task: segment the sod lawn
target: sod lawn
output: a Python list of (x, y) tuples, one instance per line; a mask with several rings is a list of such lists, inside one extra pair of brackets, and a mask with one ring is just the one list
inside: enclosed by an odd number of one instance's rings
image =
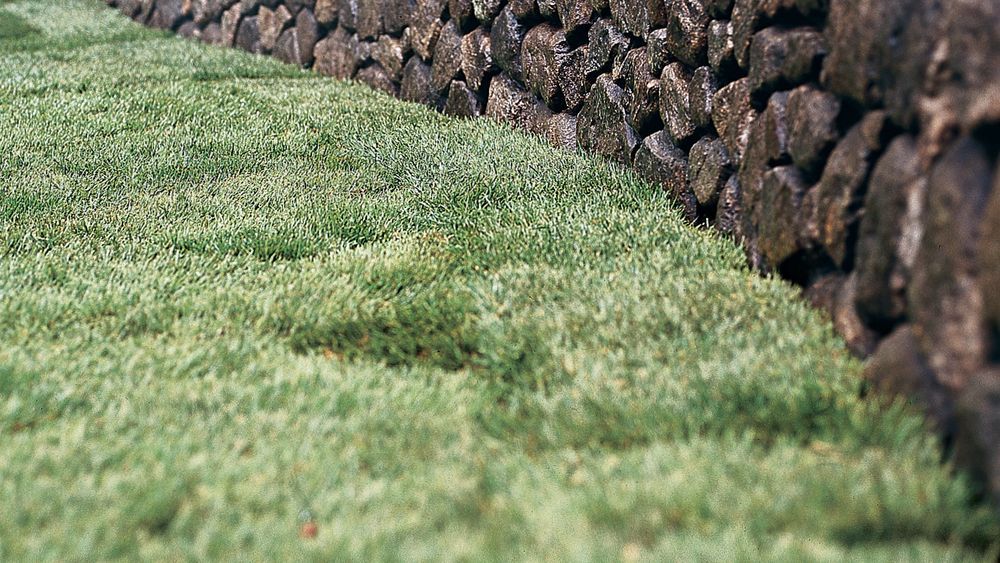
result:
[(0, 560), (208, 559), (381, 560), (961, 560), (997, 557), (998, 521), (912, 410), (861, 399), (860, 369), (822, 315), (808, 308), (791, 285), (748, 272), (734, 243), (686, 225), (662, 191), (597, 158), (567, 154), (491, 120), (455, 121), (369, 90), (244, 53), (200, 44), (142, 28), (95, 0), (0, 0)]

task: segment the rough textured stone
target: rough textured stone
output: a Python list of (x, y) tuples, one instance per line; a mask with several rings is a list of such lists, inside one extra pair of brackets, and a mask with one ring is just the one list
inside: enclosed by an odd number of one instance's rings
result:
[(240, 22), (235, 41), (236, 46), (246, 51), (253, 53), (262, 53), (263, 49), (260, 36), (258, 24), (258, 18), (255, 16), (245, 18)]
[(468, 88), (464, 82), (457, 80), (451, 82), (446, 102), (444, 106), (444, 113), (453, 116), (471, 118), (480, 116), (483, 110), (482, 101), (474, 91)]
[(325, 26), (330, 26), (337, 22), (339, 11), (339, 4), (337, 0), (316, 0), (315, 5), (315, 18), (318, 23)]
[(177, 34), (185, 38), (199, 38), (201, 34), (201, 29), (192, 21), (188, 20), (180, 25), (177, 30)]
[(456, 22), (462, 31), (468, 31), (475, 27), (478, 22), (475, 17), (474, 6), (472, 0), (449, 0), (448, 7), (450, 18)]
[(681, 203), (685, 216), (692, 220), (696, 215), (696, 204), (694, 196), (688, 187), (687, 181), (688, 173), (688, 164), (685, 152), (673, 144), (664, 132), (660, 132), (646, 138), (637, 151), (634, 163), (637, 172), (643, 177), (650, 181), (663, 186)]
[(746, 69), (750, 62), (750, 47), (753, 34), (762, 26), (763, 15), (759, 8), (760, 0), (735, 0), (731, 14), (732, 37), (734, 57), (739, 67)]
[(399, 36), (410, 26), (411, 16), (415, 11), (417, 6), (416, 0), (380, 0), (382, 4), (383, 29), (385, 33), (395, 36)]
[(352, 77), (362, 61), (366, 57), (365, 46), (359, 42), (355, 36), (346, 32), (343, 28), (339, 28), (317, 44), (315, 50), (315, 60), (314, 67), (317, 72), (343, 79)]
[(537, 19), (538, 14), (536, 0), (507, 0), (507, 6), (510, 8), (513, 15), (518, 21), (527, 22)]
[(219, 0), (192, 0), (190, 12), (193, 21), (199, 26), (206, 26), (210, 23), (221, 19), (222, 13), (230, 6)]
[(208, 44), (218, 45), (222, 43), (222, 32), (221, 25), (215, 21), (208, 24), (201, 30), (200, 39)]
[(802, 86), (789, 93), (787, 113), (789, 124), (789, 152), (795, 164), (808, 173), (816, 172), (823, 164), (827, 155), (838, 138), (837, 120), (840, 110), (840, 102), (832, 95), (821, 91), (811, 86)]
[(524, 82), (530, 91), (543, 100), (549, 107), (556, 108), (562, 105), (562, 94), (560, 86), (560, 76), (569, 56), (569, 48), (564, 34), (557, 28), (544, 23), (534, 27), (526, 34), (522, 48), (522, 59)]
[(732, 24), (727, 20), (716, 20), (709, 24), (707, 35), (707, 55), (709, 64), (714, 72), (723, 76), (729, 76), (736, 71), (737, 66), (734, 54), (734, 49), (732, 33)]
[(749, 138), (750, 124), (754, 121), (756, 114), (751, 104), (749, 90), (745, 78), (733, 82), (719, 89), (713, 99), (712, 120), (719, 135), (725, 144), (728, 151), (735, 161), (740, 161)]
[(343, 28), (348, 31), (352, 31), (356, 30), (359, 10), (358, 0), (338, 0), (337, 7), (337, 19), (338, 27)]
[(741, 189), (738, 177), (734, 174), (730, 176), (718, 197), (717, 210), (715, 218), (715, 228), (722, 233), (741, 240), (742, 234), (740, 228), (743, 211)]
[(438, 93), (446, 93), (452, 80), (456, 78), (461, 70), (461, 45), (462, 37), (455, 22), (450, 20), (441, 30), (435, 48), (432, 67), (432, 86)]
[(691, 139), (696, 131), (695, 125), (691, 118), (689, 95), (691, 77), (682, 63), (672, 63), (665, 67), (660, 78), (660, 115), (666, 131), (675, 144), (682, 144)]
[(521, 51), (525, 30), (507, 6), (494, 21), (490, 35), (493, 60), (499, 68), (505, 71), (516, 80), (520, 80), (522, 75)]
[(667, 42), (667, 31), (664, 29), (654, 30), (648, 34), (646, 50), (650, 66), (650, 72), (655, 75), (658, 76), (667, 65), (674, 61), (673, 55), (669, 52)]
[(564, 104), (568, 111), (577, 111), (583, 103), (590, 90), (590, 83), (587, 76), (587, 63), (589, 55), (589, 47), (585, 45), (571, 51), (560, 68), (558, 76)]
[(864, 216), (860, 225), (857, 249), (856, 270), (858, 277), (857, 305), (859, 312), (871, 326), (884, 330), (904, 319), (906, 308), (906, 291), (922, 234), (922, 219), (926, 182), (920, 168), (916, 142), (912, 137), (904, 135), (894, 140), (874, 167), (864, 205)]
[(822, 58), (825, 53), (825, 47), (822, 35), (817, 31), (807, 28), (786, 29), (778, 27), (770, 27), (759, 32), (753, 36), (750, 53), (749, 87), (752, 95), (763, 98), (776, 90), (792, 87), (806, 82), (818, 76)]
[(874, 351), (878, 341), (878, 337), (874, 330), (867, 327), (859, 315), (855, 306), (856, 298), (857, 281), (856, 274), (850, 273), (840, 287), (835, 297), (831, 314), (835, 329), (845, 341), (850, 351), (859, 356), (864, 357), (869, 355)]
[(715, 205), (719, 195), (733, 173), (732, 162), (723, 142), (716, 138), (706, 136), (694, 144), (690, 151), (690, 163), (688, 171), (688, 179), (690, 187), (700, 206), (708, 206)]
[(663, 0), (609, 0), (612, 17), (617, 27), (628, 34), (641, 38), (645, 38), (651, 29), (665, 27), (667, 23), (667, 7)]
[(794, 228), (789, 228), (798, 218), (805, 192), (808, 187), (799, 169), (792, 166), (784, 166), (767, 171), (763, 176), (759, 202), (749, 210), (758, 234), (759, 248), (763, 256), (771, 266), (777, 267), (801, 248)]
[(487, 81), (496, 70), (492, 57), (490, 38), (489, 34), (482, 28), (478, 28), (462, 38), (461, 47), (461, 66), (468, 86), (474, 91), (482, 92)]
[(852, 270), (854, 237), (861, 214), (861, 210), (871, 164), (883, 147), (886, 122), (884, 111), (871, 112), (860, 122), (852, 128), (836, 146), (828, 159), (819, 182), (806, 196), (804, 210), (805, 237), (822, 247), (835, 264), (845, 270)]
[[(888, 2), (872, 2), (868, 0), (838, 0), (831, 2), (826, 33), (830, 51), (823, 68), (823, 84), (834, 93), (868, 106), (880, 104), (889, 90), (897, 90), (896, 98), (906, 99), (898, 105), (908, 106), (929, 64), (932, 46), (930, 35), (919, 22), (924, 16), (925, 0), (899, 0)], [(893, 71), (894, 66), (898, 70), (905, 66), (907, 70), (902, 74)]]
[(639, 141), (636, 132), (627, 124), (623, 102), (624, 94), (623, 89), (614, 83), (610, 75), (605, 74), (598, 78), (579, 113), (577, 127), (577, 140), (581, 147), (600, 155), (629, 164), (634, 149)]
[(373, 40), (386, 32), (386, 28), (384, 20), (385, 9), (385, 3), (381, 0), (357, 0), (357, 7), (356, 30), (361, 40)]
[(985, 124), (1000, 125), (1000, 62), (997, 57), (1000, 50), (1000, 4), (995, 0), (956, 0), (943, 3), (946, 39), (948, 47), (948, 68), (956, 80), (949, 83), (942, 94), (950, 100), (958, 115), (958, 124), (963, 132), (971, 132)]
[(723, 18), (728, 17), (732, 9), (733, 4), (733, 0), (703, 0), (703, 4), (707, 13), (714, 18)]
[(485, 114), (490, 117), (503, 122), (511, 123), (522, 129), (530, 131), (535, 128), (541, 104), (534, 96), (519, 86), (517, 82), (502, 74), (493, 79), (490, 88)]
[(242, 15), (238, 6), (234, 6), (224, 12), (221, 19), (220, 36), (220, 44), (226, 46), (231, 46), (234, 44), (237, 31)]
[(367, 84), (373, 88), (383, 91), (393, 96), (398, 96), (399, 92), (399, 88), (388, 72), (378, 64), (374, 64), (359, 70), (356, 75), (357, 80)]
[(410, 20), (409, 37), (412, 50), (425, 60), (431, 59), (440, 32), (443, 25), (441, 18), (447, 6), (446, 0), (416, 0), (416, 4)]
[(576, 149), (577, 145), (576, 139), (577, 119), (574, 115), (563, 113), (557, 113), (547, 118), (542, 125), (542, 135), (554, 146), (561, 149), (569, 151)]
[(679, 60), (690, 66), (695, 67), (705, 64), (707, 60), (707, 38), (709, 19), (701, 0), (666, 0), (666, 8), (667, 20), (665, 25), (667, 45), (669, 51)]
[(788, 141), (789, 133), (787, 115), (787, 105), (789, 96), (787, 92), (777, 92), (772, 94), (764, 111), (759, 117), (761, 130), (758, 140), (761, 144), (762, 154), (768, 164), (777, 164), (784, 161), (788, 158)]
[(863, 377), (875, 392), (888, 399), (902, 398), (912, 400), (926, 412), (940, 431), (947, 431), (952, 427), (953, 409), (946, 390), (938, 383), (917, 341), (912, 329), (909, 325), (902, 325), (882, 341), (865, 367)]
[(593, 19), (595, 14), (595, 10), (588, 0), (554, 0), (555, 11), (562, 26), (566, 33), (571, 33), (578, 28), (589, 24)]
[(285, 30), (279, 37), (275, 44), (272, 54), (277, 58), (284, 62), (301, 66), (306, 64), (298, 47), (299, 43), (298, 32), (297, 28), (291, 28)]
[(187, 11), (184, 6), (185, 2), (182, 0), (161, 0), (156, 3), (155, 9), (151, 13), (148, 22), (151, 26), (169, 30), (174, 29), (181, 23)]
[(473, 0), (473, 9), (475, 17), (481, 22), (489, 22), (496, 18), (504, 6), (504, 0)]
[(406, 48), (404, 44), (401, 40), (388, 36), (381, 36), (371, 49), (371, 57), (385, 69), (388, 74), (396, 81), (401, 80), (404, 63), (406, 55)]
[(712, 100), (718, 88), (716, 79), (709, 67), (705, 66), (697, 68), (692, 74), (689, 86), (689, 117), (696, 128), (705, 128), (710, 126), (712, 122)]
[(601, 19), (591, 26), (588, 34), (589, 40), (588, 58), (585, 68), (588, 76), (593, 76), (605, 72), (613, 72), (624, 60), (630, 48), (630, 41), (614, 24), (611, 19)]
[(400, 97), (405, 100), (438, 107), (442, 102), (441, 98), (432, 85), (432, 68), (417, 57), (410, 57), (403, 71), (403, 76), (400, 88)]
[(616, 82), (624, 82), (626, 115), (628, 123), (641, 135), (648, 135), (662, 128), (662, 122), (659, 115), (659, 80), (650, 73), (649, 61), (645, 47), (630, 50), (617, 73), (612, 75)]
[(923, 234), (916, 261), (921, 267), (914, 269), (908, 297), (915, 332), (939, 380), (952, 392), (958, 392), (975, 372), (981, 368), (987, 352), (987, 337), (983, 314), (983, 296), (976, 280), (977, 266), (975, 259), (981, 231), (981, 221), (990, 193), (990, 172), (989, 159), (984, 148), (969, 137), (955, 143), (934, 167), (929, 179)]

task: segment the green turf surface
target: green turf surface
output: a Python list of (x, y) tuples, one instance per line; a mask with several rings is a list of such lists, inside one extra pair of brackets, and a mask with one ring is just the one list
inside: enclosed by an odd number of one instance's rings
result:
[[(94, 1), (0, 1), (0, 560), (89, 560), (110, 558), (592, 559), (944, 560), (988, 557), (999, 527), (987, 508), (973, 504), (971, 486), (941, 461), (941, 449), (916, 417), (897, 407), (885, 411), (858, 399), (858, 367), (820, 316), (801, 303), (792, 287), (748, 273), (735, 245), (686, 226), (660, 191), (590, 157), (564, 154), (498, 124), (451, 120), (359, 87), (326, 79), (234, 51), (208, 47), (140, 28)], [(303, 519), (316, 522), (316, 538), (299, 538)]]

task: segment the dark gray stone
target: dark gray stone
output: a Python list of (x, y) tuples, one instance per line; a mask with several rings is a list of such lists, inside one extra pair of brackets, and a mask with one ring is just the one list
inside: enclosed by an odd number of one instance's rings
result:
[(418, 57), (410, 57), (403, 70), (402, 81), (400, 87), (400, 96), (403, 100), (426, 104), (436, 108), (441, 106), (443, 101), (432, 85), (432, 71), (430, 66), (425, 63)]
[(707, 38), (709, 19), (701, 0), (666, 0), (666, 8), (667, 20), (665, 25), (667, 45), (669, 51), (679, 60), (692, 67), (704, 65), (707, 61)]
[(256, 16), (253, 16), (245, 18), (240, 22), (235, 41), (236, 46), (246, 51), (253, 53), (262, 53), (263, 49), (260, 38), (258, 24), (258, 20)]
[(689, 185), (700, 206), (710, 206), (715, 205), (719, 196), (733, 172), (733, 165), (723, 142), (717, 138), (706, 136), (694, 144), (690, 151), (688, 178)]
[(663, 0), (610, 0), (609, 4), (613, 20), (619, 29), (633, 36), (644, 39), (652, 29), (665, 27), (667, 23), (667, 7)]
[(357, 80), (366, 84), (375, 89), (381, 90), (393, 96), (399, 96), (399, 87), (389, 74), (381, 66), (376, 63), (359, 70), (356, 75)]
[(808, 173), (815, 173), (822, 167), (827, 155), (838, 139), (837, 118), (840, 111), (840, 103), (835, 96), (821, 91), (811, 86), (802, 86), (792, 91), (789, 95), (787, 105), (787, 116), (789, 124), (789, 135), (788, 148), (793, 161), (796, 165)]
[(577, 139), (580, 146), (584, 149), (626, 164), (630, 162), (634, 150), (639, 141), (636, 132), (627, 124), (623, 101), (624, 93), (621, 87), (615, 84), (609, 74), (599, 76), (590, 92), (578, 116), (577, 127)]
[(456, 80), (451, 82), (446, 102), (443, 109), (444, 113), (453, 116), (467, 118), (479, 117), (482, 113), (483, 109), (482, 101), (477, 94), (473, 90), (469, 89), (465, 83), (459, 80)]
[(718, 88), (717, 80), (708, 66), (701, 66), (692, 73), (689, 85), (689, 93), (688, 97), (690, 118), (695, 127), (703, 129), (709, 127), (712, 122), (712, 100)]
[(526, 131), (536, 131), (539, 113), (544, 113), (544, 106), (537, 98), (522, 88), (513, 79), (501, 73), (491, 81), (485, 114), (490, 117), (502, 122), (510, 123)]
[(553, 3), (560, 22), (565, 32), (570, 33), (581, 27), (588, 25), (592, 22), (595, 16), (595, 10), (588, 0), (554, 0)]
[(857, 229), (870, 168), (883, 146), (886, 129), (886, 118), (884, 112), (877, 111), (870, 113), (849, 131), (833, 150), (826, 164), (819, 182), (806, 197), (804, 209), (805, 238), (821, 247), (837, 266), (847, 271), (853, 268), (853, 234)]
[(614, 72), (617, 67), (621, 65), (630, 49), (630, 40), (614, 24), (611, 19), (601, 19), (592, 25), (588, 33), (589, 41), (588, 57), (586, 67), (587, 74), (592, 77), (604, 72)]
[(763, 99), (775, 90), (790, 88), (806, 82), (818, 76), (825, 49), (823, 37), (819, 32), (809, 28), (800, 28), (786, 29), (778, 27), (770, 27), (754, 34), (750, 50), (749, 85), (751, 95)]
[(736, 72), (737, 66), (734, 54), (734, 47), (732, 33), (732, 24), (727, 20), (716, 20), (709, 24), (707, 35), (707, 54), (709, 64), (713, 71), (721, 76), (729, 76)]
[(687, 157), (683, 150), (675, 146), (664, 132), (659, 132), (646, 138), (638, 149), (635, 157), (634, 164), (636, 171), (643, 177), (650, 181), (665, 187), (680, 205), (685, 217), (690, 220), (694, 220), (697, 215), (697, 208), (694, 196), (687, 184), (688, 168)]
[(495, 63), (499, 68), (505, 71), (516, 80), (521, 80), (522, 73), (521, 50), (525, 32), (525, 28), (516, 18), (508, 7), (501, 11), (500, 15), (494, 20), (490, 35), (491, 41), (492, 56)]
[(371, 47), (371, 58), (380, 64), (393, 80), (397, 81), (401, 80), (404, 63), (406, 55), (406, 48), (404, 44), (401, 40), (386, 35), (379, 38), (377, 42)]
[(776, 267), (801, 249), (795, 228), (789, 228), (795, 225), (800, 213), (803, 197), (808, 187), (800, 170), (792, 166), (784, 166), (770, 170), (763, 174), (759, 201), (749, 209), (757, 232), (759, 249), (763, 256), (772, 267)]
[(410, 19), (410, 25), (408, 33), (412, 50), (426, 61), (430, 61), (434, 51), (439, 34), (443, 26), (442, 17), (447, 5), (446, 0), (416, 0), (416, 4)]

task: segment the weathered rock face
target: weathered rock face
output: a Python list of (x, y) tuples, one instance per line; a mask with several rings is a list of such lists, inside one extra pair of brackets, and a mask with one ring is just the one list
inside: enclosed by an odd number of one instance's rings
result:
[(134, 19), (206, 41), (268, 54), (327, 75), (358, 80), (393, 95), (463, 117), (485, 116), (510, 122), (563, 148), (583, 148), (629, 165), (673, 195), (689, 219), (716, 228), (744, 244), (750, 264), (804, 285), (808, 297), (831, 312), (832, 321), (854, 353), (873, 356), (867, 374), (873, 388), (915, 397), (942, 430), (954, 433), (962, 458), (975, 465), (1000, 496), (997, 377), (1000, 366), (1000, 161), (1000, 2), (993, 0), (232, 0), (106, 0)]

